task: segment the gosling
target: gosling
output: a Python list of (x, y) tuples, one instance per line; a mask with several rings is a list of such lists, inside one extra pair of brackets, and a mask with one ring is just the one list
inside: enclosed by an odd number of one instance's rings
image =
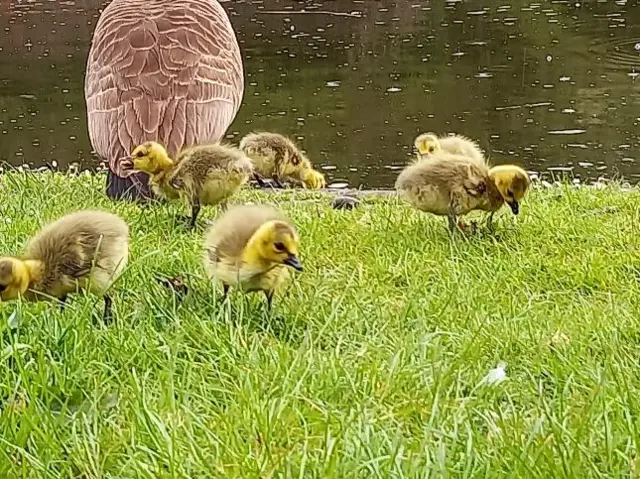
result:
[(420, 161), (409, 166), (399, 174), (395, 187), (400, 197), (419, 210), (448, 217), (449, 230), (453, 233), (457, 225), (457, 217), (475, 210), (483, 210), (491, 213), (489, 219), (489, 228), (493, 228), (493, 214), (500, 209), (506, 201), (515, 216), (519, 213), (519, 203), (524, 197), (529, 185), (529, 177), (525, 171), (515, 165), (503, 165), (490, 169), (467, 157), (441, 152), (433, 155), (429, 161)]
[(299, 236), (291, 221), (275, 208), (262, 205), (249, 205), (232, 207), (210, 227), (205, 236), (203, 261), (204, 267), (210, 279), (223, 284), (223, 300), (227, 296), (230, 286), (237, 287), (245, 292), (261, 291), (266, 295), (267, 310), (271, 311), (273, 297), (275, 293), (289, 277), (288, 266), (301, 272), (304, 268), (298, 257), (299, 251)]
[(253, 166), (250, 159), (238, 149), (227, 145), (215, 144), (198, 145), (182, 150), (173, 162), (163, 145), (153, 142), (147, 142), (134, 149), (130, 163), (126, 165), (136, 170), (150, 173), (150, 186), (155, 193), (168, 199), (181, 197), (187, 201), (191, 207), (190, 228), (194, 228), (202, 205), (220, 205), (221, 209), (226, 209), (228, 200), (245, 184), (253, 173)]
[(68, 295), (84, 289), (104, 297), (104, 308), (103, 319), (106, 324), (112, 320), (112, 300), (107, 291), (121, 274), (127, 265), (129, 246), (129, 228), (121, 218), (114, 214), (101, 211), (81, 211), (64, 216), (43, 228), (28, 244), (21, 258), (8, 257), (0, 258), (0, 300), (5, 301), (14, 300), (20, 297), (30, 301), (57, 299), (64, 305)]
[(455, 135), (442, 137), (438, 137), (432, 133), (425, 133), (418, 136), (414, 141), (414, 145), (417, 151), (417, 156), (419, 160), (428, 158), (438, 153), (442, 152), (469, 157), (483, 165), (488, 166), (482, 151), (476, 142), (462, 135)]
[(313, 168), (310, 161), (291, 139), (281, 134), (265, 132), (251, 133), (242, 138), (239, 146), (252, 160), (255, 172), (254, 177), (260, 186), (264, 188), (265, 184), (261, 177), (270, 177), (278, 187), (283, 188), (282, 180), (289, 179), (308, 189), (320, 189), (326, 187), (326, 181), (323, 174)]

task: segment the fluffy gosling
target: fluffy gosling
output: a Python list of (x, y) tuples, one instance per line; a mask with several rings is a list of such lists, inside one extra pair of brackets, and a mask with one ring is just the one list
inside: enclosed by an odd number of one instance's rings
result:
[(283, 188), (281, 180), (290, 179), (308, 189), (318, 189), (326, 187), (326, 181), (323, 174), (313, 169), (310, 161), (291, 139), (281, 134), (266, 132), (254, 132), (243, 137), (239, 146), (252, 160), (255, 171), (254, 177), (260, 186), (266, 186), (261, 177), (270, 177), (278, 187)]
[(462, 135), (457, 135), (438, 137), (432, 133), (425, 133), (418, 136), (414, 141), (414, 145), (417, 150), (417, 155), (418, 159), (424, 159), (441, 152), (464, 156), (468, 157), (484, 165), (488, 164), (478, 144), (474, 141)]
[(104, 301), (103, 321), (110, 322), (112, 318), (112, 300), (107, 291), (122, 273), (127, 264), (129, 247), (129, 227), (118, 215), (100, 211), (82, 211), (67, 215), (46, 226), (29, 242), (24, 253), (20, 258), (8, 257), (0, 258), (0, 301), (16, 300), (19, 296), (29, 301), (35, 301), (56, 298), (64, 304), (68, 295), (84, 289), (96, 294), (103, 295)]
[(289, 276), (288, 266), (302, 272), (303, 267), (298, 257), (299, 251), (299, 237), (293, 224), (279, 211), (273, 207), (261, 205), (248, 205), (232, 207), (210, 227), (205, 236), (203, 262), (206, 271), (211, 280), (219, 281), (223, 286), (223, 300), (227, 295), (229, 288), (233, 286), (245, 291), (263, 291), (266, 297), (268, 311), (270, 311), (274, 294)]
[(157, 194), (168, 199), (183, 198), (191, 205), (190, 229), (194, 227), (202, 205), (220, 205), (222, 209), (226, 209), (227, 202), (248, 180), (253, 173), (253, 167), (250, 159), (237, 148), (219, 144), (198, 145), (182, 150), (173, 162), (163, 146), (155, 142), (147, 142), (135, 148), (129, 164), (134, 170), (147, 172), (150, 176), (149, 181), (152, 190)]
[(512, 165), (502, 165), (491, 169), (467, 157), (441, 152), (433, 155), (429, 161), (420, 161), (408, 166), (398, 177), (395, 186), (399, 196), (419, 210), (448, 217), (449, 230), (453, 232), (457, 225), (457, 217), (468, 213), (473, 210), (482, 210), (490, 212), (489, 225), (492, 229), (493, 215), (506, 201), (514, 214), (519, 214), (519, 203), (525, 195), (529, 185), (529, 178), (526, 172), (520, 168)]

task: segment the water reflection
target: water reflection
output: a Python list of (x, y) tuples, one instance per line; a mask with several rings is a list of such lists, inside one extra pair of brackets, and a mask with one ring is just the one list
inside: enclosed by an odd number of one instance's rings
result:
[[(476, 138), (496, 162), (514, 161), (532, 170), (568, 170), (583, 178), (622, 175), (630, 178), (640, 176), (638, 158), (640, 114), (636, 108), (640, 95), (640, 10), (624, 2), (548, 2), (480, 0), (435, 2), (422, 0), (242, 1), (224, 2), (238, 33), (245, 58), (247, 85), (243, 106), (228, 135), (236, 139), (252, 129), (276, 130), (296, 136), (315, 162), (325, 167), (332, 182), (347, 182), (352, 185), (391, 186), (399, 169), (412, 153), (412, 139), (419, 131), (460, 132)], [(56, 163), (63, 168), (75, 161), (95, 168), (86, 131), (83, 91), (84, 65), (94, 24), (105, 1), (96, 0), (0, 0), (0, 129), (0, 160), (37, 165)]]

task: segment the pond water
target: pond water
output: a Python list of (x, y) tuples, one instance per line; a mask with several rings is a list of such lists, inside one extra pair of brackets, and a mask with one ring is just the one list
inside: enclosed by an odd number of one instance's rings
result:
[[(631, 1), (563, 1), (473, 0), (463, 1), (389, 0), (224, 1), (238, 35), (245, 60), (246, 89), (243, 105), (227, 136), (233, 140), (254, 129), (276, 130), (296, 137), (314, 162), (324, 168), (333, 185), (392, 187), (399, 168), (410, 160), (414, 135), (422, 131), (457, 132), (476, 138), (495, 163), (514, 162), (534, 172), (568, 172), (583, 181), (622, 176), (636, 183), (640, 173), (640, 9)], [(83, 91), (84, 65), (94, 25), (105, 2), (98, 0), (0, 0), (0, 160), (14, 164), (53, 165), (63, 169), (74, 163), (96, 169), (87, 135)]]

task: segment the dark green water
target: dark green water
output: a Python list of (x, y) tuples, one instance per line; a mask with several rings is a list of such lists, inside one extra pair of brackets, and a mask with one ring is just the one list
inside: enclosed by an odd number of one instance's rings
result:
[[(223, 3), (237, 31), (245, 59), (246, 88), (243, 106), (228, 134), (235, 139), (253, 129), (268, 129), (294, 135), (315, 163), (324, 167), (332, 183), (371, 187), (392, 186), (399, 168), (409, 160), (414, 136), (420, 131), (459, 132), (477, 139), (496, 163), (513, 162), (537, 172), (567, 171), (584, 181), (621, 175), (636, 183), (640, 170), (640, 7), (629, 1), (440, 1), (408, 0), (236, 1)], [(97, 168), (87, 137), (83, 93), (84, 64), (94, 25), (104, 2), (96, 0), (58, 1), (0, 0), (0, 160), (37, 167), (54, 164), (63, 169), (76, 161), (86, 168)]]

